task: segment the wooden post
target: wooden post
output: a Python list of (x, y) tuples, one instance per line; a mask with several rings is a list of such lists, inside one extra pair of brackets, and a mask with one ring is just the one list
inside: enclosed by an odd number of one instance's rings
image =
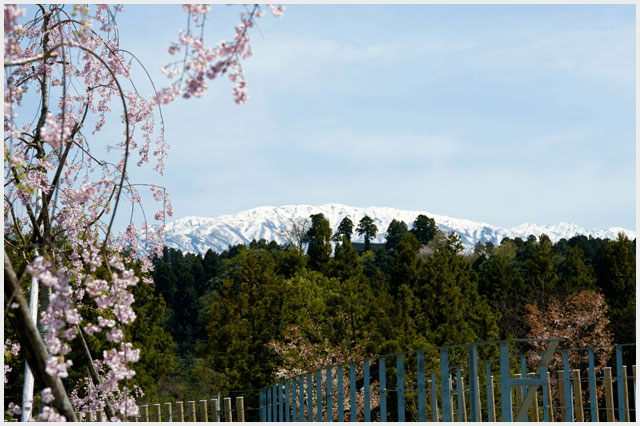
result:
[(192, 422), (196, 422), (197, 421), (196, 414), (196, 408), (195, 401), (188, 401), (189, 409), (189, 416), (190, 416), (189, 420)]
[(553, 401), (553, 397), (551, 383), (551, 376), (550, 372), (547, 371), (547, 390), (549, 409), (549, 420), (550, 422), (554, 422)]
[(575, 420), (578, 422), (584, 422), (584, 414), (583, 409), (582, 394), (580, 376), (580, 369), (575, 369), (571, 371), (573, 383), (574, 404), (575, 410)]
[(490, 376), (489, 376), (491, 392), (490, 404), (493, 422), (497, 422), (496, 418), (495, 399), (495, 391), (494, 386), (493, 375), (492, 375)]
[[(216, 399), (211, 399), (211, 403), (212, 417), (211, 421), (216, 422), (220, 421), (219, 420), (219, 412), (218, 414), (219, 409), (218, 404), (218, 400)], [(269, 408), (268, 406), (267, 409)]]
[(169, 402), (168, 402), (164, 404), (165, 406), (165, 421), (168, 422), (173, 422), (172, 411), (172, 404)]
[(463, 418), (459, 420), (464, 422), (468, 421), (467, 417), (466, 406), (466, 402), (465, 393), (464, 388), (465, 390), (464, 383), (464, 377), (460, 376), (461, 388), (461, 401)]
[(207, 401), (205, 400), (200, 400), (200, 409), (201, 407), (200, 421), (208, 422), (208, 416), (207, 405)]
[(101, 422), (105, 422), (105, 416), (104, 411), (100, 410), (98, 414), (99, 414), (99, 418), (98, 421)]
[[(539, 408), (538, 401), (537, 386), (533, 386), (527, 391), (536, 392), (532, 406), (532, 421), (537, 422), (539, 422)], [(528, 377), (532, 378), (536, 377), (534, 372), (529, 372), (531, 373), (527, 373)]]
[(185, 421), (184, 418), (184, 405), (182, 401), (177, 401), (179, 402), (176, 402), (177, 409), (178, 421), (183, 423)]
[(225, 397), (224, 400), (225, 420), (227, 422), (232, 422), (232, 411), (231, 398), (229, 397)]
[(612, 382), (612, 378), (611, 367), (605, 367), (604, 370), (605, 394), (606, 412), (607, 422), (611, 422), (615, 421), (614, 414), (613, 389)]
[[(516, 386), (514, 390), (515, 391), (516, 403), (516, 413), (519, 413), (521, 407), (523, 403), (523, 386)], [(514, 373), (514, 379), (519, 379), (523, 377), (520, 373), (516, 373), (515, 375)]]
[(143, 421), (145, 422), (149, 422), (149, 414), (148, 405), (144, 405), (142, 406), (143, 410)]
[(236, 398), (237, 416), (238, 422), (245, 422), (244, 409), (244, 398), (241, 396)]
[(161, 406), (158, 402), (158, 404), (153, 404), (154, 406), (154, 419), (156, 422), (160, 422), (162, 421), (161, 410)]
[(88, 414), (88, 421), (90, 422), (94, 422), (96, 421), (96, 417), (95, 412), (91, 411), (89, 411)]
[(628, 388), (627, 366), (622, 365), (624, 366), (622, 368), (623, 372), (624, 382), (624, 388), (623, 386), (624, 391), (625, 411), (625, 417), (626, 421), (630, 421), (629, 395)]
[(566, 406), (564, 386), (564, 370), (558, 370), (558, 387), (559, 391), (560, 409), (561, 418), (563, 422), (566, 422)]
[[(480, 390), (478, 387), (477, 397), (478, 417), (478, 421), (481, 422), (482, 422), (482, 413), (481, 394)], [(478, 375), (477, 380), (478, 385), (480, 382), (480, 378)]]

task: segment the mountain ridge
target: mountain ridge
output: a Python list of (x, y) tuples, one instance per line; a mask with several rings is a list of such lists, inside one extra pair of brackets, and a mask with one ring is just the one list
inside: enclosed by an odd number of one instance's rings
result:
[[(615, 239), (620, 231), (633, 240), (636, 236), (635, 231), (613, 226), (605, 230), (600, 229), (588, 230), (572, 223), (563, 221), (555, 225), (539, 225), (529, 221), (512, 228), (505, 228), (481, 222), (435, 214), (422, 210), (404, 210), (387, 207), (353, 207), (337, 203), (331, 203), (318, 206), (303, 204), (277, 206), (262, 206), (232, 214), (211, 218), (196, 216), (189, 216), (167, 223), (165, 227), (165, 245), (184, 251), (204, 254), (210, 248), (217, 252), (223, 252), (229, 245), (244, 244), (263, 238), (268, 241), (274, 240), (280, 244), (287, 242), (282, 234), (293, 222), (302, 219), (308, 219), (311, 214), (322, 213), (329, 220), (332, 230), (336, 230), (343, 217), (350, 217), (355, 226), (365, 214), (373, 218), (379, 232), (372, 242), (383, 243), (386, 239), (386, 230), (392, 219), (402, 220), (411, 228), (414, 220), (420, 213), (434, 219), (439, 229), (446, 233), (457, 232), (466, 251), (472, 250), (476, 243), (490, 241), (497, 245), (505, 237), (526, 239), (530, 234), (538, 237), (544, 232), (553, 242), (578, 235)], [(364, 239), (354, 233), (352, 240), (360, 243)]]

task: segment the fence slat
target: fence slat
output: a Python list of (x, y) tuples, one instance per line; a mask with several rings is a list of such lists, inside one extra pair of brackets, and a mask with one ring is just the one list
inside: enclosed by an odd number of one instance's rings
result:
[(236, 398), (237, 416), (238, 422), (245, 422), (244, 400), (244, 397), (240, 396)]
[(432, 371), (431, 376), (431, 382), (432, 390), (431, 388), (432, 408), (432, 416), (433, 422), (438, 422), (438, 418), (437, 395), (437, 390), (436, 373)]
[(322, 396), (322, 379), (321, 370), (317, 370), (316, 375), (316, 392), (317, 396), (316, 403), (316, 422), (322, 422), (323, 419), (322, 412), (323, 401)]
[(628, 385), (627, 366), (623, 365), (622, 372), (623, 370), (624, 384), (624, 394), (625, 409), (626, 418), (625, 416), (626, 421), (630, 421), (630, 411)]
[[(532, 411), (532, 421), (535, 422), (539, 422), (539, 414), (538, 395), (537, 386), (530, 386), (532, 387), (528, 387), (528, 392), (535, 392), (535, 395), (533, 400)], [(526, 375), (530, 378), (535, 378), (535, 372), (531, 372)]]
[(569, 357), (568, 350), (562, 350), (563, 357), (564, 379), (564, 383), (566, 414), (566, 421), (570, 422), (574, 422), (573, 407), (573, 402), (571, 382), (570, 374)]
[(425, 396), (425, 382), (424, 359), (424, 351), (418, 351), (417, 356), (417, 370), (418, 392), (418, 422), (426, 422), (426, 409), (425, 405), (426, 401)]
[[(517, 412), (518, 414), (521, 409), (523, 402), (523, 386), (516, 386), (514, 389), (515, 394), (516, 414)], [(519, 379), (523, 376), (519, 373), (517, 373), (513, 375), (515, 379)]]
[(363, 364), (364, 384), (364, 410), (365, 422), (371, 422), (370, 394), (370, 369), (369, 360), (364, 360)]
[[(527, 371), (526, 356), (522, 356), (521, 359), (521, 372), (522, 378), (527, 378)], [(524, 395), (528, 392), (528, 388), (524, 386), (522, 386), (523, 402), (524, 400)], [(529, 421), (528, 411), (527, 409), (524, 413), (524, 421), (527, 422)]]
[[(226, 422), (231, 422), (233, 421), (232, 410), (231, 398), (229, 397), (225, 397), (224, 400), (225, 421)], [(280, 404), (281, 409), (282, 408), (282, 404)]]
[(299, 377), (298, 375), (298, 395), (299, 401), (298, 399), (299, 405), (298, 403), (299, 409), (299, 415), (298, 417), (300, 422), (304, 422), (304, 375), (300, 375)]
[(405, 422), (405, 409), (404, 405), (405, 401), (404, 392), (404, 383), (403, 354), (396, 354), (397, 374), (397, 390), (398, 418), (398, 422)]
[(379, 388), (380, 410), (380, 422), (387, 422), (387, 394), (386, 383), (385, 358), (381, 357), (378, 361), (379, 369)]
[(626, 414), (624, 398), (624, 382), (622, 368), (623, 359), (622, 354), (622, 348), (620, 345), (616, 345), (616, 369), (617, 383), (618, 403), (619, 421), (622, 422), (626, 421)]
[(356, 422), (357, 418), (356, 399), (356, 380), (355, 367), (353, 361), (348, 365), (350, 365), (350, 412), (351, 422)]
[(343, 372), (343, 368), (341, 364), (337, 368), (337, 384), (338, 390), (337, 388), (338, 400), (338, 422), (344, 422), (344, 395)]
[(332, 402), (332, 376), (331, 367), (326, 369), (326, 389), (327, 393), (326, 397), (327, 419), (328, 423), (333, 421)]
[[(283, 386), (281, 381), (277, 386), (277, 393), (278, 415), (278, 421), (283, 423), (284, 419), (284, 401)], [(226, 408), (226, 398), (225, 400), (225, 410)], [(231, 405), (229, 401), (229, 403), (229, 408)]]
[[(546, 404), (544, 410), (544, 421), (554, 422), (553, 403), (553, 396), (551, 388), (551, 377), (550, 372), (547, 371), (547, 367), (543, 367), (543, 371), (545, 372), (547, 379), (547, 383), (546, 388), (543, 388), (543, 404)], [(546, 391), (546, 398), (545, 395), (545, 389)]]
[(463, 401), (464, 391), (464, 387), (462, 381), (462, 373), (460, 367), (456, 367), (456, 387), (457, 399), (458, 417), (458, 421), (465, 421), (464, 417), (466, 417), (464, 413), (465, 409)]
[(290, 420), (290, 411), (289, 384), (289, 380), (285, 380), (284, 383), (284, 404), (285, 422), (289, 422)]
[(200, 421), (208, 422), (208, 414), (207, 401), (205, 400), (200, 400), (200, 406), (201, 410)]
[(470, 397), (471, 402), (470, 406), (471, 412), (471, 421), (476, 422), (482, 421), (482, 418), (480, 409), (481, 405), (480, 400), (480, 393), (478, 372), (477, 359), (477, 345), (474, 344), (469, 347), (469, 375)]
[(595, 367), (595, 357), (593, 349), (589, 349), (588, 354), (588, 380), (589, 384), (590, 406), (590, 416), (592, 422), (596, 422), (599, 420), (598, 418), (597, 395), (596, 390)]
[(290, 379), (291, 381), (291, 394), (292, 416), (292, 420), (293, 422), (297, 422), (297, 403), (296, 392), (297, 388), (296, 383), (296, 379), (295, 377)]
[(501, 402), (502, 422), (512, 422), (512, 410), (511, 389), (509, 385), (510, 373), (509, 348), (509, 342), (499, 342), (500, 364), (500, 372), (501, 394)]
[(604, 370), (605, 394), (606, 414), (607, 422), (611, 422), (615, 421), (614, 410), (613, 392), (612, 379), (611, 367), (605, 367)]
[(573, 386), (574, 401), (575, 413), (575, 418), (577, 422), (584, 422), (584, 418), (582, 398), (582, 394), (580, 378), (580, 369), (575, 369), (571, 371)]
[(173, 422), (172, 410), (172, 406), (171, 402), (166, 402), (168, 403), (164, 403), (165, 409), (165, 417), (167, 422)]
[(148, 405), (144, 405), (142, 406), (143, 410), (143, 421), (148, 422), (150, 421), (149, 414), (149, 409)]
[(312, 420), (313, 422), (313, 396), (312, 377), (312, 373), (308, 373), (307, 376), (307, 421), (311, 422)]
[(566, 414), (566, 397), (564, 389), (565, 388), (564, 383), (564, 370), (558, 370), (558, 385), (559, 395), (561, 420), (565, 423), (567, 421)]
[(440, 362), (442, 406), (442, 420), (445, 422), (452, 422), (452, 409), (450, 400), (451, 394), (449, 384), (449, 369), (448, 348), (442, 348), (440, 351)]
[(178, 418), (180, 422), (184, 422), (184, 405), (182, 401), (178, 401), (177, 403), (176, 401), (176, 405), (178, 413)]
[(190, 422), (197, 422), (196, 412), (196, 408), (195, 401), (188, 401), (189, 407)]
[[(282, 421), (278, 418), (279, 413), (279, 408), (280, 398), (278, 394), (279, 385), (275, 383), (273, 390), (273, 421), (276, 422)], [(221, 401), (221, 413), (224, 412), (224, 401)]]
[(491, 362), (486, 360), (485, 367), (486, 384), (487, 406), (487, 414), (488, 422), (495, 422), (495, 409), (493, 405), (493, 387), (491, 371)]
[(160, 422), (162, 421), (161, 416), (161, 405), (159, 404), (153, 404), (154, 408), (154, 419), (156, 422)]

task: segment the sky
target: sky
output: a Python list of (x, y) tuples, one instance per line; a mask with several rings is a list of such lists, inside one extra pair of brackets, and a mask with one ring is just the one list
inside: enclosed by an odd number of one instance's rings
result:
[[(167, 140), (171, 146), (164, 176), (136, 170), (135, 179), (168, 187), (176, 219), (188, 216), (215, 217), (265, 205), (340, 203), (358, 207), (377, 206), (426, 211), (510, 228), (529, 221), (543, 225), (568, 221), (590, 229), (617, 226), (635, 230), (636, 64), (635, 5), (287, 5), (283, 19), (267, 14), (251, 32), (254, 55), (243, 63), (251, 98), (242, 106), (234, 104), (229, 80), (213, 81), (203, 99), (180, 100), (163, 108)], [(118, 18), (121, 46), (135, 53), (159, 87), (168, 83), (158, 69), (173, 59), (166, 50), (186, 21), (185, 11), (174, 5), (127, 5)], [(213, 5), (204, 38), (211, 44), (232, 37), (242, 6)], [(139, 90), (151, 90), (138, 70)]]

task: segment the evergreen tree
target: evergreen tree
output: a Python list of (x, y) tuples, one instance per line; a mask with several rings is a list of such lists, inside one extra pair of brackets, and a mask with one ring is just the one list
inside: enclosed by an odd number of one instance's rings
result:
[(523, 321), (523, 317), (525, 313), (525, 306), (528, 302), (529, 296), (525, 288), (523, 279), (518, 269), (514, 267), (504, 255), (494, 255), (482, 265), (479, 276), (478, 289), (479, 294), (485, 296), (493, 309), (502, 314), (498, 324), (501, 339), (520, 338), (524, 337), (527, 330)]
[(311, 221), (311, 225), (305, 236), (305, 241), (308, 245), (307, 253), (309, 257), (308, 265), (312, 269), (325, 272), (331, 255), (331, 240), (332, 232), (329, 222), (321, 212), (310, 216)]
[(582, 259), (583, 253), (579, 247), (570, 247), (567, 251), (567, 255), (566, 259), (560, 267), (559, 274), (559, 279), (555, 296), (559, 298), (563, 298), (571, 294), (586, 290), (597, 291), (596, 280), (591, 266), (586, 266)]
[(417, 254), (420, 247), (420, 243), (413, 234), (406, 232), (398, 244), (398, 247), (393, 254), (394, 256), (394, 261), (391, 273), (390, 282), (390, 291), (392, 295), (396, 295), (398, 289), (402, 284), (406, 284), (413, 289), (418, 269), (418, 264), (419, 260)]
[(493, 312), (484, 296), (478, 295), (477, 284), (477, 276), (462, 254), (463, 247), (456, 234), (452, 232), (443, 243), (437, 246), (432, 256), (426, 259), (418, 277), (418, 289), (415, 293), (422, 303), (422, 308), (426, 315), (431, 328), (430, 336), (434, 345), (439, 346), (459, 344), (476, 341), (493, 340), (498, 337), (498, 330), (497, 321), (500, 315)]
[(387, 229), (387, 236), (385, 244), (385, 248), (389, 251), (393, 251), (397, 248), (399, 243), (403, 236), (409, 232), (406, 224), (402, 221), (398, 221), (394, 218), (389, 225)]
[(635, 239), (633, 243), (621, 232), (616, 240), (611, 242), (606, 246), (603, 271), (599, 278), (598, 284), (601, 288), (608, 306), (611, 319), (611, 325), (616, 343), (632, 343), (636, 341), (636, 285)]
[(558, 280), (557, 269), (556, 265), (553, 260), (552, 243), (547, 235), (542, 234), (538, 243), (535, 242), (535, 237), (531, 236), (524, 248), (526, 255), (526, 271), (525, 282), (531, 292), (532, 300), (540, 306), (542, 310), (546, 310), (546, 304), (549, 297), (556, 294), (556, 285)]
[(410, 232), (414, 235), (423, 246), (428, 244), (435, 236), (438, 229), (436, 225), (435, 220), (426, 216), (426, 215), (421, 214), (416, 217), (413, 224), (413, 227)]
[(356, 230), (360, 236), (364, 236), (364, 251), (369, 251), (371, 248), (370, 240), (376, 237), (378, 229), (374, 222), (372, 218), (367, 215), (365, 215), (359, 222), (358, 226)]
[(336, 232), (333, 237), (333, 241), (340, 242), (345, 238), (350, 241), (353, 233), (353, 229), (354, 225), (352, 221), (349, 217), (344, 217), (340, 223)]

